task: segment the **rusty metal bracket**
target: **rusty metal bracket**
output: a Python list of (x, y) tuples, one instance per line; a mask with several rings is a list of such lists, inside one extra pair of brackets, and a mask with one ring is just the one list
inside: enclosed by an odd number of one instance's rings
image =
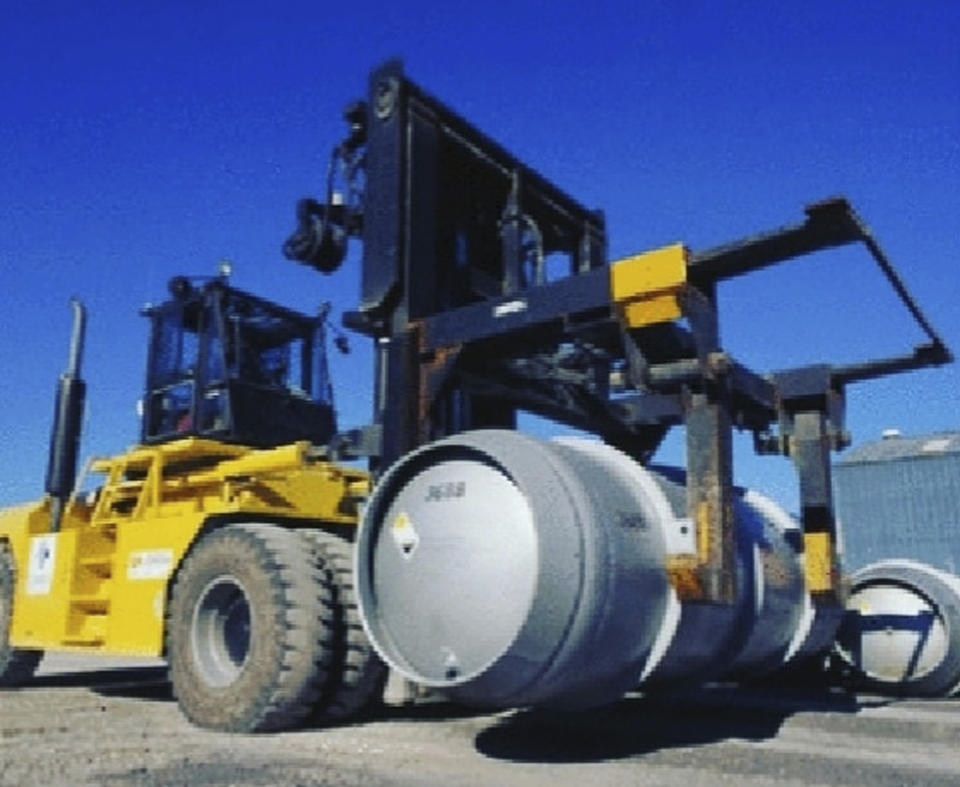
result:
[(723, 394), (692, 393), (687, 397), (685, 419), (687, 442), (687, 484), (688, 510), (695, 529), (697, 550), (695, 565), (675, 563), (667, 567), (680, 599), (729, 604), (735, 603), (737, 590), (736, 529), (732, 502), (733, 486), (732, 426), (729, 413), (729, 405)]

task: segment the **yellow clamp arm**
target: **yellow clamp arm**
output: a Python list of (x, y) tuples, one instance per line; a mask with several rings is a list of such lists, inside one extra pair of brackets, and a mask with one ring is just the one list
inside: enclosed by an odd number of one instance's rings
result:
[(688, 251), (683, 244), (678, 243), (613, 262), (610, 267), (611, 298), (621, 318), (629, 328), (636, 328), (680, 318), (682, 312), (678, 297), (687, 281), (687, 265)]

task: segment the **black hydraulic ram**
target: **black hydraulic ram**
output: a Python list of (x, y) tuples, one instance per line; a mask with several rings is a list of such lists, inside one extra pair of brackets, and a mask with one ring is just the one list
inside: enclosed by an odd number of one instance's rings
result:
[(86, 386), (80, 375), (85, 333), (86, 313), (84, 305), (76, 298), (70, 300), (73, 311), (73, 323), (68, 364), (58, 381), (53, 425), (51, 434), (45, 490), (51, 501), (51, 513), (50, 532), (57, 532), (60, 528), (65, 505), (74, 489)]

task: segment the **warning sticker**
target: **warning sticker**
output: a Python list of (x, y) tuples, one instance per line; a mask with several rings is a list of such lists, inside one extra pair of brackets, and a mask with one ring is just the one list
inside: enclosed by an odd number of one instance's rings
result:
[(394, 520), (391, 527), (391, 533), (396, 544), (405, 558), (410, 558), (419, 543), (419, 536), (413, 526), (413, 524), (409, 517), (405, 512), (400, 512)]
[(56, 535), (50, 535), (34, 536), (30, 541), (29, 558), (26, 586), (26, 595), (46, 595), (50, 593), (54, 575), (56, 551)]
[(144, 550), (132, 551), (129, 555), (127, 563), (127, 578), (133, 580), (164, 579), (168, 577), (173, 567), (173, 551), (169, 549), (155, 549), (151, 550)]

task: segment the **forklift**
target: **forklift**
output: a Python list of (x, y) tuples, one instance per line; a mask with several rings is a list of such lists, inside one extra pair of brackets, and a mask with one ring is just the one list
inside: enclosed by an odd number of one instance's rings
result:
[[(219, 730), (256, 731), (351, 718), (377, 700), (386, 677), (385, 661), (407, 678), (483, 705), (585, 705), (635, 688), (652, 669), (650, 651), (693, 682), (721, 675), (759, 640), (773, 659), (829, 651), (847, 598), (832, 498), (830, 453), (849, 445), (844, 408), (847, 387), (885, 375), (948, 363), (953, 357), (872, 235), (845, 198), (810, 203), (801, 222), (698, 252), (678, 243), (610, 262), (603, 213), (584, 206), (410, 80), (397, 60), (371, 72), (366, 97), (345, 107), (346, 137), (333, 148), (323, 195), (301, 199), (283, 255), (329, 276), (342, 268), (351, 239), (362, 241), (360, 304), (342, 322), (375, 345), (371, 423), (337, 431), (323, 348), (325, 317), (304, 317), (235, 289), (224, 280), (171, 282), (171, 301), (147, 311), (152, 325), (140, 446), (89, 468), (104, 480), (91, 494), (77, 494), (74, 473), (83, 387), (79, 377), (84, 317), (78, 304), (69, 366), (61, 380), (45, 500), (0, 512), (0, 685), (28, 678), (45, 650), (164, 656), (178, 702), (192, 722)], [(864, 247), (925, 336), (902, 354), (839, 366), (822, 363), (761, 373), (741, 364), (720, 342), (717, 290), (721, 282), (816, 252), (853, 244)], [(732, 430), (751, 432), (757, 453), (791, 457), (800, 483), (800, 522), (784, 524), (779, 553), (744, 530), (744, 493), (733, 484)], [(529, 494), (528, 471), (607, 464), (599, 480), (644, 478), (660, 513), (650, 522), (631, 509), (636, 483), (618, 490), (625, 506), (609, 517), (591, 508), (592, 531), (562, 546), (556, 522), (581, 515), (570, 506), (539, 516), (571, 489), (593, 493), (572, 469)], [(633, 651), (613, 659), (636, 620), (590, 614), (582, 587), (632, 588), (640, 553), (658, 595), (663, 634), (637, 629)], [(597, 436), (604, 449), (552, 447), (517, 436), (518, 413), (530, 413)], [(676, 426), (686, 431), (686, 466), (657, 492), (646, 470), (667, 432)], [(616, 560), (617, 575), (582, 562), (568, 568), (542, 560), (585, 558), (586, 535), (613, 550), (638, 541)], [(793, 592), (772, 638), (755, 625), (778, 585)], [(466, 468), (493, 492), (478, 498), (492, 510), (471, 507), (477, 485), (447, 471)], [(509, 534), (515, 514), (526, 542), (486, 538), (492, 522)], [(665, 548), (644, 553), (638, 540), (655, 531), (668, 535)], [(551, 677), (560, 650), (571, 654), (564, 683)], [(635, 610), (648, 599), (617, 596), (608, 608)], [(603, 686), (581, 682), (601, 662), (610, 671)], [(493, 595), (521, 585), (527, 592), (490, 605)], [(762, 504), (753, 504), (761, 519), (789, 520)], [(555, 582), (548, 593), (532, 594), (541, 580)], [(575, 647), (564, 638), (575, 629), (585, 635)], [(366, 457), (367, 473), (343, 464)], [(514, 577), (508, 555), (529, 573)]]

